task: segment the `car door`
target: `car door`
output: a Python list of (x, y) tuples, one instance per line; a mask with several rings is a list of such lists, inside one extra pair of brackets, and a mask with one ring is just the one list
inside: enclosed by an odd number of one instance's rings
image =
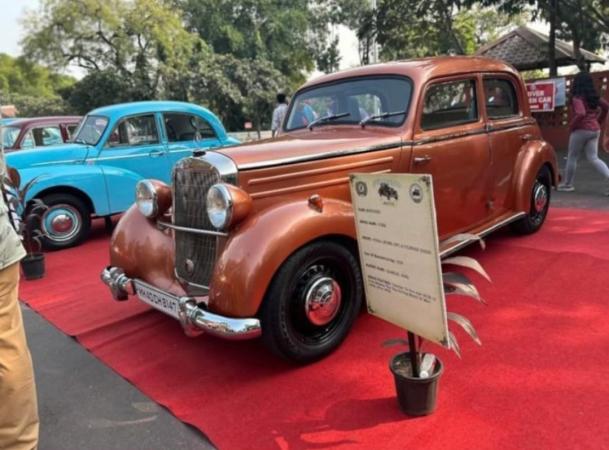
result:
[(498, 210), (505, 212), (510, 209), (509, 198), (512, 189), (516, 159), (522, 146), (526, 141), (537, 137), (535, 127), (524, 115), (521, 106), (526, 99), (522, 98), (521, 90), (517, 89), (518, 83), (514, 78), (506, 74), (485, 74), (483, 78), (487, 127), (491, 152), (491, 163), (494, 181), (494, 200)]
[(478, 76), (469, 75), (430, 81), (426, 87), (418, 105), (411, 162), (411, 173), (432, 173), (436, 209), (440, 237), (469, 229), (488, 218), (492, 206), (490, 195), (492, 185), (489, 175), (489, 166), (490, 162), (488, 138), (485, 131), (480, 102), (480, 80)]
[(181, 112), (166, 112), (162, 114), (162, 120), (165, 130), (165, 135), (167, 139), (168, 161), (171, 166), (181, 159), (192, 155), (193, 150), (198, 149), (206, 149), (220, 146), (221, 144), (212, 126), (202, 117), (196, 114)]
[(137, 181), (144, 178), (152, 178), (161, 180), (168, 183), (170, 179), (170, 168), (167, 158), (165, 145), (162, 141), (154, 112), (123, 118), (117, 122), (103, 146), (95, 163), (101, 166), (106, 179), (110, 208), (115, 212), (126, 210), (134, 202), (134, 191)]

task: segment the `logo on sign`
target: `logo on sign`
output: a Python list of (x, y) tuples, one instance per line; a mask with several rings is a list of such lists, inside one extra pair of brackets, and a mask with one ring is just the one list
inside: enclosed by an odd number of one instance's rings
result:
[(419, 203), (422, 201), (423, 197), (423, 192), (421, 186), (416, 183), (413, 183), (410, 187), (409, 189), (409, 193), (411, 198), (415, 203)]
[(366, 183), (361, 181), (358, 181), (355, 186), (357, 194), (361, 197), (362, 197), (366, 196), (368, 191)]

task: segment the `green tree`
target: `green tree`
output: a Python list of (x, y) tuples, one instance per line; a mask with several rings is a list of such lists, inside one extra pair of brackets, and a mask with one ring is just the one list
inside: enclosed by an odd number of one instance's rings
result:
[(515, 24), (525, 23), (528, 17), (526, 11), (498, 11), (493, 8), (482, 8), (477, 2), (462, 0), (379, 0), (376, 10), (367, 10), (362, 17), (358, 30), (358, 36), (365, 45), (362, 59), (367, 62), (370, 43), (376, 40), (381, 47), (381, 59), (388, 60), (448, 54), (473, 54), (479, 46), (497, 37), (497, 32)]
[(72, 109), (79, 114), (84, 114), (93, 109), (102, 106), (125, 102), (131, 100), (129, 96), (129, 88), (123, 78), (115, 72), (108, 70), (92, 72), (80, 80), (68, 90), (63, 91), (64, 97)]
[(45, 67), (32, 63), (21, 57), (15, 58), (5, 54), (0, 54), (0, 89), (4, 95), (17, 94), (22, 95), (48, 97), (57, 95), (58, 91), (71, 85), (75, 82), (74, 78), (56, 73)]
[(40, 9), (27, 16), (24, 22), (27, 34), (23, 42), (24, 54), (32, 60), (42, 61), (56, 68), (64, 68), (70, 65), (80, 66), (89, 73), (109, 70), (114, 72), (126, 81), (132, 99), (153, 99), (163, 90), (165, 74), (169, 67), (173, 71), (185, 68), (192, 55), (194, 43), (198, 38), (183, 28), (181, 12), (158, 0), (43, 0)]
[(268, 61), (290, 81), (290, 87), (295, 88), (306, 79), (306, 75), (314, 69), (317, 63), (327, 70), (336, 68), (338, 56), (335, 40), (331, 38), (329, 25), (352, 22), (358, 7), (367, 3), (367, 0), (173, 0), (176, 5), (184, 11), (186, 22), (190, 30), (197, 32), (215, 53), (233, 56), (238, 59)]
[(228, 129), (242, 129), (244, 120), (252, 121), (255, 129), (259, 132), (264, 128), (270, 126), (270, 122), (275, 99), (275, 94), (285, 86), (286, 80), (283, 76), (270, 62), (250, 59), (239, 59), (232, 55), (215, 55), (207, 59), (200, 60), (199, 66), (193, 71), (190, 86), (189, 99), (206, 105), (217, 112)]

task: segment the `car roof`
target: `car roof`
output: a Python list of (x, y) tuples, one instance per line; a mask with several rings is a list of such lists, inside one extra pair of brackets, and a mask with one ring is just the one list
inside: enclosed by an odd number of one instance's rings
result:
[(301, 89), (305, 89), (320, 84), (336, 81), (347, 78), (364, 76), (395, 75), (402, 75), (410, 77), (417, 84), (423, 83), (429, 79), (449, 75), (457, 75), (461, 73), (484, 72), (507, 72), (519, 77), (517, 71), (512, 66), (501, 60), (477, 56), (440, 56), (389, 62), (363, 66), (344, 70), (316, 78), (306, 83)]
[(90, 115), (101, 115), (106, 116), (112, 119), (127, 115), (144, 113), (149, 112), (166, 112), (170, 111), (179, 112), (197, 112), (204, 115), (213, 115), (209, 110), (203, 107), (190, 103), (175, 101), (142, 101), (140, 102), (134, 102), (111, 105), (98, 108), (93, 110), (88, 113)]
[(79, 123), (82, 118), (81, 116), (42, 116), (44, 117), (24, 118), (18, 118), (5, 124), (8, 126), (19, 127), (23, 127), (29, 125), (55, 124), (66, 123)]

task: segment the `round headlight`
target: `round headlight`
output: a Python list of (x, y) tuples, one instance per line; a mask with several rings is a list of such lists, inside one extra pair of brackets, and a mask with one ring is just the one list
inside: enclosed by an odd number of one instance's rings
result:
[(207, 194), (207, 202), (206, 204), (208, 217), (211, 223), (216, 229), (221, 230), (225, 229), (230, 223), (233, 210), (233, 199), (227, 187), (223, 184), (216, 184), (210, 188)]
[(155, 187), (150, 180), (140, 180), (136, 186), (136, 203), (141, 214), (148, 218), (156, 217), (158, 213), (158, 198)]

